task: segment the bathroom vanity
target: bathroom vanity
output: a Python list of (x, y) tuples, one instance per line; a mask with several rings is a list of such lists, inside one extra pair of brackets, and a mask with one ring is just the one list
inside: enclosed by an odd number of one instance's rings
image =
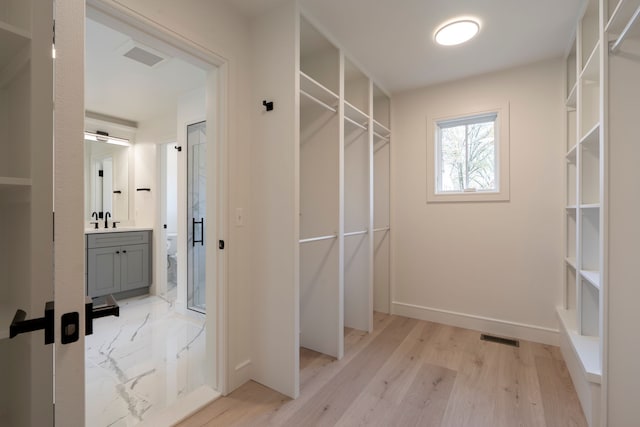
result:
[(150, 284), (151, 270), (151, 253), (152, 231), (148, 229), (100, 229), (86, 232), (86, 276), (87, 296), (96, 297), (112, 294), (117, 298), (124, 298), (148, 293)]

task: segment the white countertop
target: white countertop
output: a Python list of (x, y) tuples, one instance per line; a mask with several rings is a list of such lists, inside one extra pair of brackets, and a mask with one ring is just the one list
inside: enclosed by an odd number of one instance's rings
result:
[(115, 228), (107, 228), (109, 229), (101, 228), (97, 229), (91, 228), (85, 228), (85, 234), (111, 233), (123, 232), (140, 231), (151, 231), (154, 229), (150, 227), (123, 226)]

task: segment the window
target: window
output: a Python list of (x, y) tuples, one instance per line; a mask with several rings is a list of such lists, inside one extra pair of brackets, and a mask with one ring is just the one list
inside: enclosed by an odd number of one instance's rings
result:
[(427, 202), (449, 201), (500, 201), (509, 199), (508, 184), (508, 109), (496, 108), (477, 113), (439, 118), (429, 120), (429, 172)]

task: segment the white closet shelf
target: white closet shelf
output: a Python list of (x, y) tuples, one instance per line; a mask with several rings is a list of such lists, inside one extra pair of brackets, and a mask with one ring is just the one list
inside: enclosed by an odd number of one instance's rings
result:
[(601, 289), (600, 280), (600, 272), (598, 271), (586, 270), (581, 270), (580, 275), (589, 283), (599, 290)]
[(573, 351), (577, 358), (581, 362), (583, 373), (589, 382), (601, 384), (602, 370), (600, 356), (600, 341), (599, 337), (580, 335), (577, 330), (577, 318), (575, 309), (568, 310), (558, 306), (557, 314), (560, 321), (561, 327), (568, 337)]
[(30, 33), (12, 25), (0, 21), (0, 69), (2, 69), (11, 62), (11, 60), (16, 53), (27, 45), (31, 39)]
[(389, 226), (385, 226), (387, 227), (374, 228), (373, 232), (383, 232), (390, 231), (390, 227)]
[(368, 233), (368, 230), (366, 229), (362, 231), (346, 232), (344, 233), (344, 237), (349, 237), (353, 236), (364, 235)]
[(568, 257), (566, 258), (565, 259), (565, 263), (569, 266), (573, 268), (574, 270), (578, 269), (575, 267), (577, 266), (576, 259), (575, 257)]
[(575, 211), (577, 208), (577, 206), (575, 205), (568, 205), (564, 208), (567, 210), (571, 211)]
[(600, 208), (600, 204), (598, 203), (592, 203), (590, 204), (581, 204), (580, 207), (581, 209), (586, 210), (596, 210)]
[(300, 90), (305, 93), (318, 100), (334, 108), (336, 107), (339, 99), (338, 95), (300, 70)]
[(599, 82), (599, 75), (600, 71), (599, 62), (599, 44), (596, 44), (587, 61), (580, 75), (580, 80), (586, 83), (594, 83)]
[(566, 106), (571, 108), (574, 109), (576, 108), (577, 98), (577, 81), (573, 86), (565, 102)]
[(640, 0), (620, 0), (612, 14), (605, 28), (607, 34), (616, 36), (620, 35), (629, 22), (640, 5)]
[(348, 102), (344, 100), (344, 110), (345, 118), (348, 118), (358, 123), (363, 125), (366, 123), (368, 123), (369, 117), (368, 115), (359, 109)]
[(577, 145), (574, 145), (566, 154), (565, 156), (567, 160), (571, 163), (575, 163), (576, 161)]
[(588, 145), (597, 144), (598, 141), (599, 143), (599, 133), (600, 125), (601, 124), (597, 123), (581, 138), (580, 143), (582, 145)]
[(375, 132), (387, 138), (389, 138), (390, 134), (391, 134), (391, 130), (376, 120), (374, 118), (373, 122), (374, 126), (374, 132)]

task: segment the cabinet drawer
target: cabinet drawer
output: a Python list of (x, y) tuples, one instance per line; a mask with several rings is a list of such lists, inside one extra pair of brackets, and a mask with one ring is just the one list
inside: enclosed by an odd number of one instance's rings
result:
[(136, 231), (134, 232), (116, 232), (92, 234), (87, 235), (87, 249), (128, 245), (143, 244), (148, 244), (150, 231)]

